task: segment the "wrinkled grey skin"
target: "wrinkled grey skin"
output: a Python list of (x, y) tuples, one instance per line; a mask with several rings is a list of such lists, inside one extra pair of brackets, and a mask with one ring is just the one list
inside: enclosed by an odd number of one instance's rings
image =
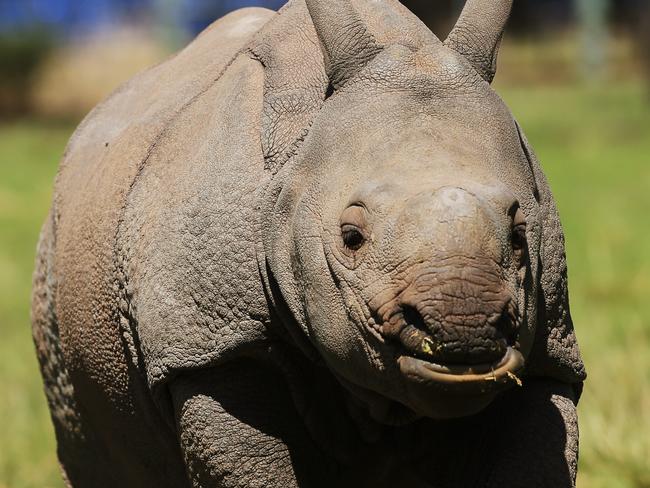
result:
[(569, 314), (563, 236), (552, 196), (538, 163), (508, 109), (489, 86), (511, 1), (469, 0), (458, 24), (443, 44), (395, 0), (294, 0), (277, 13), (258, 8), (238, 11), (218, 21), (177, 56), (128, 82), (87, 117), (71, 140), (58, 175), (52, 209), (40, 241), (33, 295), (33, 330), (59, 446), (58, 453), (67, 482), (74, 487), (437, 487), (571, 487), (575, 481), (578, 445), (576, 405), (585, 376)]

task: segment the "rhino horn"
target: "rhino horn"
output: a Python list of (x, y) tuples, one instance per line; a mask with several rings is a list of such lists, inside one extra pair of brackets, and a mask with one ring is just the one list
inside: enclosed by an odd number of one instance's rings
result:
[(416, 50), (428, 45), (441, 45), (440, 41), (435, 36), (418, 18), (396, 0), (305, 0), (315, 28), (321, 43), (328, 75), (332, 86), (337, 89), (351, 79), (379, 54), (385, 48), (394, 44), (399, 44)]
[(467, 0), (466, 4), (457, 23), (445, 41), (445, 45), (463, 55), (474, 67), (479, 74), (487, 81), (491, 83), (495, 76), (496, 72), (497, 57), (505, 26), (509, 18), (513, 0)]

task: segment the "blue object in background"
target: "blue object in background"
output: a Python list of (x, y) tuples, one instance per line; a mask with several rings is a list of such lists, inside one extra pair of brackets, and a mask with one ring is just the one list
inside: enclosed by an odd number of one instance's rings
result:
[(0, 28), (4, 30), (19, 30), (35, 26), (42, 26), (62, 33), (82, 30), (91, 30), (105, 24), (114, 22), (139, 10), (149, 7), (152, 1), (150, 0), (4, 0), (0, 4)]
[[(255, 6), (277, 9), (284, 4), (287, 0), (0, 0), (0, 31), (18, 31), (35, 27), (43, 27), (55, 33), (66, 36), (88, 32), (109, 24), (138, 19), (160, 21), (162, 13), (174, 12), (173, 16), (165, 15), (165, 22), (172, 21), (174, 27), (192, 35), (199, 32), (213, 21), (231, 11), (242, 7)], [(566, 18), (566, 12), (573, 5), (575, 0), (528, 0), (521, 5), (535, 12), (543, 12), (543, 15), (556, 21)], [(646, 0), (606, 0), (611, 9), (617, 12), (635, 13)]]
[(89, 32), (110, 24), (135, 19), (156, 19), (158, 12), (172, 10), (178, 13), (174, 18), (175, 27), (195, 35), (216, 19), (235, 9), (250, 6), (256, 6), (277, 9), (284, 4), (286, 0), (106, 0), (0, 0), (0, 31), (18, 31), (40, 27), (64, 36), (72, 36)]
[(288, 0), (223, 0), (219, 1), (199, 0), (185, 0), (182, 2), (185, 10), (186, 20), (186, 27), (191, 33), (195, 34), (203, 30), (214, 20), (221, 17), (231, 11), (245, 7), (263, 7), (276, 10), (285, 4)]

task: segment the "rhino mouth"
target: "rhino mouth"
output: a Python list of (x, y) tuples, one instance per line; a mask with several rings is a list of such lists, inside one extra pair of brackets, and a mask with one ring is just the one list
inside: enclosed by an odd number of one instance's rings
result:
[[(447, 350), (448, 344), (437, 340), (420, 325), (408, 319), (408, 314), (399, 313), (397, 322), (375, 326), (375, 331), (380, 333), (384, 340), (393, 347), (397, 364), (401, 372), (408, 380), (444, 389), (465, 392), (485, 392), (497, 390), (513, 385), (522, 386), (520, 378), (524, 365), (524, 357), (518, 349), (517, 335), (515, 331), (507, 336), (497, 334), (490, 340), (486, 340), (478, 354), (458, 357), (450, 356)], [(514, 326), (511, 330), (516, 331), (520, 327)]]
[(474, 390), (487, 391), (496, 389), (500, 387), (516, 385), (523, 386), (519, 376), (524, 365), (524, 360), (522, 355), (516, 348), (509, 346), (501, 359), (493, 363), (445, 365), (407, 355), (400, 355), (397, 360), (401, 372), (409, 379), (421, 383), (432, 383), (444, 388), (463, 390)]

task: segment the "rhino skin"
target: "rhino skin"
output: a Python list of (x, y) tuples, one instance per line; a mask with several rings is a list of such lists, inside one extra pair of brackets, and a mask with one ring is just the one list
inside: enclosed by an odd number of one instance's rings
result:
[(436, 487), (569, 487), (575, 484), (578, 448), (576, 406), (585, 376), (569, 312), (563, 235), (553, 198), (539, 164), (510, 112), (490, 86), (511, 0), (469, 0), (455, 28), (443, 43), (396, 0), (293, 0), (278, 12), (256, 8), (239, 10), (217, 21), (180, 53), (125, 84), (89, 114), (73, 136), (60, 165), (51, 210), (40, 239), (33, 289), (33, 333), (58, 443), (58, 454), (65, 481), (71, 487)]

